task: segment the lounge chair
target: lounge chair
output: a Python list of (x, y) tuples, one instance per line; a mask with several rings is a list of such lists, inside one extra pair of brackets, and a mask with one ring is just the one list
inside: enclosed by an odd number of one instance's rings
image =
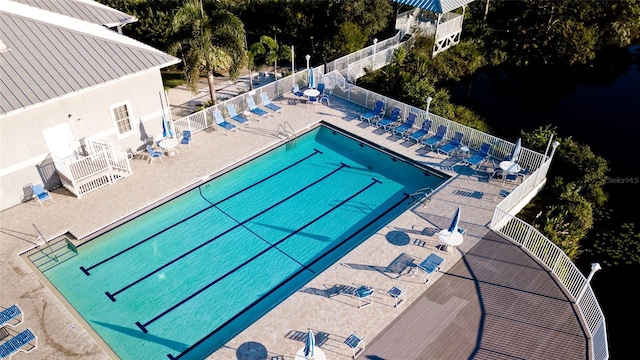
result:
[(220, 110), (214, 110), (212, 113), (214, 117), (216, 124), (226, 130), (225, 134), (229, 135), (228, 134), (233, 131), (237, 131), (238, 127), (228, 122), (224, 119)]
[(360, 117), (361, 121), (366, 121), (371, 124), (374, 121), (380, 118), (384, 115), (384, 102), (381, 100), (377, 100), (373, 110), (369, 111), (364, 114), (363, 113)]
[(192, 139), (191, 131), (189, 130), (183, 130), (182, 135), (180, 142), (181, 145), (186, 145), (190, 148), (191, 139)]
[(397, 134), (399, 137), (403, 137), (412, 129), (417, 117), (416, 113), (410, 112), (405, 121), (405, 122), (394, 128), (392, 132), (393, 134)]
[(369, 287), (365, 286), (362, 286), (355, 290), (354, 295), (358, 298), (359, 302), (358, 308), (361, 308), (366, 306), (371, 305), (371, 301), (364, 300), (369, 297), (373, 295), (373, 289)]
[(429, 146), (432, 150), (443, 140), (446, 135), (448, 128), (446, 125), (441, 124), (438, 128), (435, 135), (429, 137), (424, 139), (422, 143), (426, 146)]
[(461, 146), (462, 139), (463, 137), (463, 133), (459, 132), (455, 132), (453, 139), (451, 141), (437, 149), (438, 152), (445, 154), (449, 156)]
[(255, 102), (253, 98), (254, 97), (249, 96), (246, 100), (250, 112), (261, 117), (267, 116), (269, 113), (265, 110), (256, 106)]
[(391, 114), (388, 116), (383, 116), (382, 118), (378, 118), (372, 122), (369, 122), (376, 126), (384, 128), (386, 130), (390, 129), (393, 125), (400, 121), (401, 116), (400, 112), (400, 108), (396, 107), (395, 106), (392, 110)]
[(266, 108), (272, 111), (277, 113), (283, 110), (281, 107), (272, 103), (268, 97), (267, 93), (261, 93), (261, 97), (262, 105)]
[[(33, 349), (37, 348), (37, 338), (30, 329), (26, 329), (0, 345), (0, 358), (2, 359), (9, 358), (16, 353), (20, 351), (27, 353), (31, 352)], [(27, 344), (31, 344), (31, 347), (27, 350), (23, 349)], [(34, 345), (30, 343), (34, 342)]]
[(44, 188), (42, 184), (36, 184), (31, 186), (32, 191), (35, 198), (41, 206), (43, 206), (43, 202), (47, 200), (51, 200), (53, 203), (53, 199), (48, 191)]
[(12, 305), (10, 308), (5, 309), (0, 312), (0, 327), (7, 325), (13, 327), (14, 327), (22, 323), (23, 319), (24, 319), (24, 315), (20, 308), (16, 305)]
[(466, 166), (467, 165), (475, 165), (477, 171), (477, 169), (481, 163), (485, 161), (489, 156), (489, 152), (492, 146), (488, 143), (483, 143), (480, 148), (478, 153), (475, 154), (470, 158), (465, 161)]
[(231, 119), (237, 122), (242, 125), (248, 125), (251, 121), (243, 115), (237, 113), (236, 109), (234, 104), (231, 103), (226, 105), (226, 108), (230, 118)]
[(407, 300), (406, 299), (406, 286), (405, 288), (401, 288), (397, 286), (393, 286), (388, 292), (389, 295), (394, 298), (395, 302), (394, 308), (395, 307), (399, 307), (402, 302)]
[(359, 353), (363, 352), (365, 350), (365, 346), (364, 341), (366, 338), (366, 336), (361, 338), (353, 332), (344, 342), (348, 347), (352, 349), (353, 353), (353, 358), (355, 359)]
[(150, 157), (149, 158), (149, 163), (151, 163), (152, 162), (154, 158), (156, 158), (160, 159), (161, 163), (163, 163), (163, 155), (162, 151), (157, 151), (152, 148), (151, 145), (147, 145), (146, 148), (147, 151)]
[(425, 120), (422, 124), (421, 128), (417, 131), (413, 132), (409, 134), (408, 138), (415, 140), (417, 144), (418, 143), (425, 137), (428, 135), (432, 122), (430, 119), (425, 119)]
[[(439, 271), (442, 264), (443, 264), (444, 260), (443, 258), (433, 253), (431, 253), (427, 258), (418, 265), (416, 271), (419, 270), (423, 271), (425, 274), (425, 283), (428, 281), (432, 273)], [(412, 274), (415, 275), (415, 272)]]

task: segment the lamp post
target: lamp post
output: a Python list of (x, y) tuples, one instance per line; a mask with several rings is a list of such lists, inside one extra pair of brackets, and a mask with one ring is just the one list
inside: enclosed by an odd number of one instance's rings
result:
[(376, 49), (378, 40), (379, 39), (375, 38), (373, 40), (373, 59), (372, 63), (373, 63), (375, 69), (376, 59)]
[(294, 45), (291, 45), (291, 60), (292, 74), (295, 74), (295, 58)]
[(429, 96), (426, 100), (427, 102), (426, 112), (427, 118), (428, 119), (430, 118), (429, 113), (430, 104), (433, 99), (433, 98)]
[(591, 270), (581, 291), (576, 300), (576, 303), (579, 303), (585, 292), (592, 278), (595, 273), (596, 272), (601, 269), (601, 267), (599, 263), (592, 263), (591, 266)]
[(555, 152), (557, 147), (558, 147), (560, 143), (558, 141), (554, 141), (552, 144), (552, 152), (551, 150), (550, 158), (553, 158)]
[(308, 71), (309, 68), (309, 63), (311, 56), (307, 54), (306, 56), (305, 54), (306, 63), (306, 67)]

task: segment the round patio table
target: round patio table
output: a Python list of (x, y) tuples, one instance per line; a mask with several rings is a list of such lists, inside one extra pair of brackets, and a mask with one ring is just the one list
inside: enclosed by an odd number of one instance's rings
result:
[(171, 138), (160, 141), (158, 144), (163, 150), (164, 151), (166, 151), (169, 156), (173, 156), (173, 155), (177, 154), (177, 150), (175, 149), (178, 144), (178, 140), (176, 139)]
[[(509, 174), (514, 174), (519, 172), (523, 169), (518, 164), (512, 161), (502, 161), (499, 166), (505, 172)], [(506, 175), (503, 175), (503, 187), (506, 179)]]
[(444, 243), (446, 251), (451, 251), (451, 248), (460, 245), (463, 241), (463, 237), (461, 233), (457, 231), (451, 232), (445, 229), (440, 231), (438, 235), (440, 241)]

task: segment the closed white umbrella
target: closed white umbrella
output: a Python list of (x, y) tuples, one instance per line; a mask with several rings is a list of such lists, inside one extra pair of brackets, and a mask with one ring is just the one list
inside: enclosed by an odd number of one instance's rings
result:
[(313, 68), (309, 68), (309, 75), (308, 73), (309, 81), (309, 87), (312, 88), (316, 88), (316, 83)]
[(311, 359), (315, 357), (315, 337), (313, 332), (310, 328), (309, 330), (305, 342), (305, 346), (303, 354), (307, 359)]
[(449, 232), (453, 234), (457, 232), (458, 230), (459, 221), (460, 215), (460, 207), (458, 206), (451, 223), (448, 229)]
[(521, 152), (521, 138), (518, 138), (511, 155), (511, 161), (515, 163), (516, 162), (518, 161), (520, 150)]

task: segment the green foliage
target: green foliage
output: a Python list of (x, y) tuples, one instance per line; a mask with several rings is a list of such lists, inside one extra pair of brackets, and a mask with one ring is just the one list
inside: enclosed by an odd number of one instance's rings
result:
[(595, 236), (596, 240), (592, 247), (586, 251), (594, 258), (598, 259), (603, 266), (613, 266), (621, 264), (640, 264), (640, 233), (636, 232), (635, 227), (633, 223), (625, 223), (621, 225), (619, 230), (612, 230), (604, 232)]
[(181, 85), (185, 83), (185, 80), (183, 76), (183, 73), (178, 71), (162, 71), (161, 74), (164, 86), (165, 89), (172, 88)]
[(369, 35), (364, 31), (362, 27), (357, 24), (350, 22), (346, 22), (339, 25), (338, 34), (334, 37), (333, 42), (334, 50), (338, 53), (351, 53), (361, 49), (365, 46)]

